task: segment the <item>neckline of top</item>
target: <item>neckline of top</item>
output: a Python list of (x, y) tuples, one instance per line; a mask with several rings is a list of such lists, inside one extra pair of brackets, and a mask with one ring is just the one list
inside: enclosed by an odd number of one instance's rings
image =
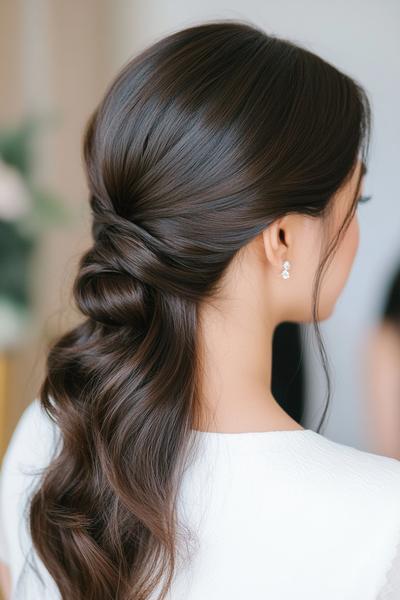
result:
[(192, 433), (205, 437), (226, 438), (234, 438), (241, 437), (239, 438), (252, 437), (262, 437), (279, 434), (284, 435), (292, 434), (296, 434), (315, 433), (313, 429), (304, 428), (303, 429), (283, 430), (258, 431), (242, 432), (225, 432), (203, 431), (194, 429), (190, 429)]

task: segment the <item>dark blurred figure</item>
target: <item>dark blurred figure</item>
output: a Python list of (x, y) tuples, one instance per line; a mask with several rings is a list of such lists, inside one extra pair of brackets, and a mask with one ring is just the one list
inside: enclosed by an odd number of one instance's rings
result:
[(400, 459), (400, 262), (390, 279), (384, 298), (378, 321), (372, 330), (368, 332), (365, 347), (364, 368), (364, 380), (366, 387), (368, 430), (372, 451), (387, 456)]
[(302, 421), (304, 413), (304, 365), (301, 359), (302, 349), (300, 327), (299, 323), (285, 322), (278, 325), (275, 331), (273, 339), (273, 351), (271, 383), (271, 390), (274, 397), (285, 411), (301, 425), (305, 426)]

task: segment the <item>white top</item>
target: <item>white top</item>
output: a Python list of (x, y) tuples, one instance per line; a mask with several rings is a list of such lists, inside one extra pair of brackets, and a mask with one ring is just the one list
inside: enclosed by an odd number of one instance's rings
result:
[[(195, 534), (190, 561), (180, 563), (167, 600), (266, 600), (396, 600), (400, 595), (400, 461), (360, 450), (335, 442), (307, 428), (303, 430), (242, 433), (192, 432), (199, 443), (199, 451), (189, 463), (180, 486), (178, 508), (181, 519)], [(24, 412), (17, 425), (3, 461), (0, 473), (0, 558), (10, 566), (13, 587), (12, 600), (60, 600), (60, 595), (54, 582), (34, 551), (29, 537), (24, 506), (37, 476), (29, 476), (29, 471), (46, 467), (54, 450), (59, 432), (35, 399)], [(32, 558), (43, 579), (44, 589), (30, 564)]]

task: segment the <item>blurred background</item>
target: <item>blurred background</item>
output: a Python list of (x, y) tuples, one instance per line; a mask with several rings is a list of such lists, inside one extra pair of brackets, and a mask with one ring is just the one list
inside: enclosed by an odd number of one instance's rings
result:
[[(142, 48), (170, 32), (201, 21), (222, 18), (245, 19), (263, 27), (266, 32), (281, 35), (308, 47), (359, 81), (367, 90), (373, 107), (373, 133), (364, 193), (373, 199), (359, 207), (360, 245), (350, 277), (330, 319), (321, 324), (332, 376), (332, 399), (323, 433), (331, 439), (366, 450), (400, 458), (400, 201), (398, 185), (400, 124), (398, 111), (400, 95), (400, 3), (395, 0), (338, 0), (334, 3), (316, 0), (258, 0), (212, 1), (154, 0), (0, 0), (0, 436), (2, 456), (22, 410), (35, 398), (43, 377), (46, 353), (53, 340), (80, 319), (72, 300), (71, 288), (79, 257), (90, 243), (90, 223), (86, 188), (81, 159), (82, 134), (86, 120), (119, 68)], [(314, 429), (320, 421), (327, 393), (325, 379), (314, 338), (308, 325), (296, 326), (282, 324), (277, 330), (274, 348), (273, 390), (281, 404), (306, 427)]]

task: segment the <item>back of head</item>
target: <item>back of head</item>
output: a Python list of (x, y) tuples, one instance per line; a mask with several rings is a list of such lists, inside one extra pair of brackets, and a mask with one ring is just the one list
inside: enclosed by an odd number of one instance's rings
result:
[[(277, 218), (292, 211), (326, 219), (333, 195), (351, 175), (361, 148), (367, 148), (370, 120), (369, 104), (363, 89), (351, 78), (306, 49), (241, 21), (217, 21), (190, 27), (161, 39), (124, 65), (91, 116), (84, 135), (84, 156), (93, 220), (93, 244), (82, 257), (74, 288), (75, 300), (85, 319), (58, 339), (49, 352), (46, 377), (39, 392), (42, 404), (61, 429), (63, 443), (32, 501), (30, 516), (34, 545), (65, 598), (84, 599), (147, 599), (163, 575), (167, 588), (174, 573), (177, 532), (176, 495), (191, 431), (199, 420), (198, 386), (198, 311), (200, 304), (217, 293), (224, 273), (237, 253)], [(321, 270), (333, 247), (321, 263)]]

